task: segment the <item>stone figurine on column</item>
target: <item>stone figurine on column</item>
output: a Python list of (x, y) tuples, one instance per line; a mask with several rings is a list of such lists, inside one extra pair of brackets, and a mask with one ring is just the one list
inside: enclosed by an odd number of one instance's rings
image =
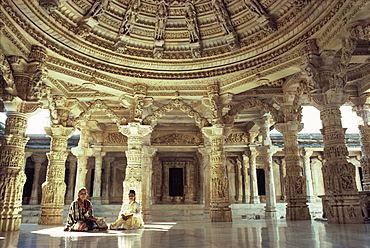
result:
[(41, 98), (48, 93), (49, 88), (44, 85), (42, 81), (47, 74), (46, 68), (47, 52), (45, 48), (33, 45), (27, 60), (18, 56), (5, 57), (4, 53), (0, 49), (0, 59), (2, 75), (2, 82), (3, 88), (0, 94), (3, 108), (0, 111), (6, 112), (7, 116), (4, 133), (0, 138), (1, 145), (0, 146), (0, 232), (18, 230), (20, 229), (21, 219), (20, 211), (22, 202), (23, 188), (26, 178), (24, 171), (25, 157), (25, 153), (24, 149), (28, 139), (25, 135), (28, 117), (39, 108), (42, 108)]
[(51, 137), (50, 152), (46, 154), (49, 162), (47, 167), (46, 180), (42, 185), (41, 214), (38, 223), (41, 225), (59, 225), (63, 223), (63, 217), (62, 213), (65, 200), (66, 185), (64, 181), (65, 179), (65, 165), (68, 154), (67, 150), (68, 140), (72, 135), (75, 130), (73, 121), (69, 118), (70, 112), (77, 103), (77, 100), (72, 100), (62, 96), (54, 96), (51, 100), (49, 107), (50, 109), (50, 117), (51, 127), (45, 127), (45, 132)]

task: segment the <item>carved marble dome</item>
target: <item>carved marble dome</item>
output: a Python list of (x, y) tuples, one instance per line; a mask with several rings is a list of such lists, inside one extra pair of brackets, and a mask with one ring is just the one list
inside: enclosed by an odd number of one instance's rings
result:
[[(158, 100), (168, 98), (181, 97), (188, 100), (200, 99), (208, 94), (211, 85), (218, 84), (220, 94), (233, 94), (233, 100), (241, 99), (250, 94), (270, 96), (281, 93), (281, 84), (290, 76), (301, 71), (301, 66), (311, 54), (320, 54), (324, 51), (329, 50), (336, 52), (340, 51), (342, 38), (348, 35), (348, 26), (357, 21), (367, 19), (370, 8), (366, 1), (264, 0), (208, 0), (188, 1), (164, 0), (160, 1), (142, 0), (40, 0), (2, 1), (2, 6), (4, 10), (2, 48), (6, 56), (19, 56), (27, 58), (32, 45), (38, 45), (46, 48), (48, 55), (47, 63), (48, 77), (45, 81), (51, 87), (55, 94), (61, 94), (84, 101), (91, 101), (95, 99), (110, 99), (116, 101), (123, 95), (133, 96), (136, 91), (133, 86), (139, 84), (145, 85), (145, 94)], [(368, 88), (364, 79), (369, 73), (368, 52), (368, 40), (359, 40), (348, 71), (349, 75), (349, 88), (360, 93), (366, 92)]]

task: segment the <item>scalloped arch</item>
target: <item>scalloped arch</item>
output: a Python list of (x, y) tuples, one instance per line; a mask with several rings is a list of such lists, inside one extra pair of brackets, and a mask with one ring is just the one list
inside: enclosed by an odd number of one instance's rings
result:
[(164, 116), (167, 112), (171, 111), (175, 108), (179, 109), (185, 113), (191, 118), (194, 119), (198, 126), (201, 128), (205, 126), (210, 126), (210, 124), (206, 118), (202, 117), (200, 113), (195, 110), (181, 99), (173, 99), (169, 101), (169, 103), (163, 106), (157, 110), (151, 115), (147, 116), (143, 121), (143, 124), (150, 125), (157, 121), (160, 117)]
[(90, 120), (90, 118), (94, 111), (101, 110), (103, 110), (108, 117), (111, 118), (112, 121), (117, 124), (117, 126), (121, 125), (122, 123), (126, 122), (126, 119), (124, 118), (119, 118), (105, 103), (101, 100), (99, 99), (94, 102), (94, 103), (90, 105), (89, 109), (80, 115), (78, 119), (80, 119), (88, 121)]

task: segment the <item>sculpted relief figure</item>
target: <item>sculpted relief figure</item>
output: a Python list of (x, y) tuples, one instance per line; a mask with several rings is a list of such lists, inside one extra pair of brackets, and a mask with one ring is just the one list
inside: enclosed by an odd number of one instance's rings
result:
[(168, 14), (167, 9), (166, 2), (163, 0), (158, 4), (157, 10), (157, 14), (155, 30), (155, 40), (162, 40), (166, 37), (164, 37), (165, 33), (165, 28)]
[(119, 31), (119, 34), (125, 34), (129, 35), (134, 25), (138, 20), (138, 16), (139, 10), (141, 4), (140, 0), (133, 0), (130, 4), (128, 9), (127, 12), (126, 12)]
[(189, 0), (185, 2), (185, 19), (190, 38), (190, 42), (195, 42), (199, 40), (199, 31), (196, 18), (196, 11), (194, 6)]
[(225, 31), (225, 34), (228, 34), (233, 32), (233, 27), (232, 27), (229, 15), (226, 9), (222, 0), (212, 0), (212, 4), (214, 12), (215, 15), (217, 20), (221, 26)]
[(85, 16), (86, 17), (100, 18), (98, 17), (103, 14), (107, 8), (109, 3), (109, 0), (96, 0), (95, 2)]

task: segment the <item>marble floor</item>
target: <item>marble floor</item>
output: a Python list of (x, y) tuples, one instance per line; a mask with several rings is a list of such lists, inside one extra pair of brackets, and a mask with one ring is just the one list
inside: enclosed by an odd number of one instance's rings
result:
[(91, 232), (63, 232), (63, 226), (43, 226), (35, 224), (22, 224), (20, 231), (0, 233), (0, 247), (4, 248), (19, 247), (35, 247), (39, 248), (54, 247), (89, 248), (112, 248), (116, 247), (123, 248), (155, 248), (159, 247), (163, 248), (172, 247), (184, 248), (207, 247), (217, 248), (242, 247), (302, 247), (306, 248), (311, 247), (324, 248), (357, 247), (355, 248), (365, 247), (370, 248), (370, 224), (349, 224), (345, 225), (329, 224), (323, 221), (250, 220), (238, 220), (230, 223), (198, 222), (177, 222), (147, 223), (143, 230)]

